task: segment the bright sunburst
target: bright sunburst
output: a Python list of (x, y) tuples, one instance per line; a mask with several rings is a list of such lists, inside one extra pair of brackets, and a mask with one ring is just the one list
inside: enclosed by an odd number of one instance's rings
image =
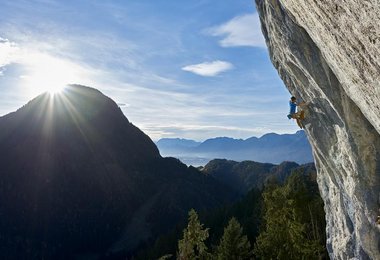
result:
[(29, 88), (30, 86), (30, 91), (33, 96), (36, 95), (46, 92), (53, 94), (58, 93), (63, 89), (66, 84), (65, 82), (60, 79), (53, 76), (47, 78), (45, 77), (45, 73), (41, 74), (43, 75), (35, 74), (27, 75), (23, 75), (22, 77), (25, 81)]
[(28, 62), (25, 74), (21, 76), (22, 81), (23, 79), (23, 84), (28, 90), (30, 96), (33, 97), (42, 93), (47, 92), (51, 94), (55, 94), (60, 92), (66, 85), (71, 83), (76, 82), (80, 79), (79, 72), (75, 65), (62, 59), (39, 53), (34, 55), (28, 55)]

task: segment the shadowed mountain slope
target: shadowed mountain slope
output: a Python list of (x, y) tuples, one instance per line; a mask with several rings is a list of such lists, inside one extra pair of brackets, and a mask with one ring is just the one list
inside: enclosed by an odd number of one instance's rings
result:
[(266, 163), (262, 163), (251, 161), (238, 162), (224, 159), (214, 159), (207, 164), (202, 170), (205, 173), (211, 176), (240, 193), (244, 194), (248, 192), (252, 189), (256, 189), (261, 190), (267, 182), (273, 180), (281, 184), (283, 184), (290, 174), (294, 171), (301, 171), (309, 174), (316, 171), (314, 164), (312, 163), (301, 165), (294, 162), (282, 162), (281, 164), (277, 165)]
[(161, 157), (155, 145), (149, 137), (128, 121), (116, 103), (95, 89), (77, 85), (70, 85), (61, 93), (53, 95), (45, 93), (37, 97), (15, 112), (0, 118), (0, 258), (71, 258), (79, 255), (88, 254), (98, 256), (118, 251), (133, 249), (141, 242), (155, 236), (171, 227), (176, 221), (186, 215), (190, 208), (207, 208), (219, 205), (233, 198), (233, 193), (209, 177), (192, 168), (187, 167), (175, 159)]

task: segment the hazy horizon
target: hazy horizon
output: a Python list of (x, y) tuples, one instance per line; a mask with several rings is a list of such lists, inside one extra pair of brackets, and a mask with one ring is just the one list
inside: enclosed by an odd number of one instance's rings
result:
[(165, 137), (157, 139), (158, 140), (152, 139), (155, 142), (157, 142), (163, 139), (175, 139), (188, 140), (193, 141), (200, 142), (200, 143), (210, 139), (221, 138), (230, 138), (238, 140), (246, 140), (253, 137), (260, 138), (267, 134), (276, 134), (280, 135), (287, 134), (293, 135), (297, 133), (299, 131), (303, 131), (305, 130), (298, 129), (293, 132), (287, 133), (282, 133), (270, 132), (264, 133), (260, 135), (256, 135), (250, 136), (246, 138), (237, 138), (229, 136), (213, 136), (203, 139), (199, 139), (183, 138), (172, 136), (174, 137)]

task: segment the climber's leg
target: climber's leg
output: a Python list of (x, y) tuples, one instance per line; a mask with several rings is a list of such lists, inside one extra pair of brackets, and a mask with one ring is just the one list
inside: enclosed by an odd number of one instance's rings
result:
[(300, 117), (300, 112), (296, 113), (291, 115), (293, 119), (297, 120), (296, 121), (298, 126), (302, 129), (303, 129), (303, 127), (301, 123), (302, 119)]
[(298, 118), (296, 118), (297, 125), (302, 129), (303, 129), (302, 123), (301, 122), (302, 120)]
[(305, 117), (305, 111), (303, 110), (299, 112), (299, 119), (303, 120)]

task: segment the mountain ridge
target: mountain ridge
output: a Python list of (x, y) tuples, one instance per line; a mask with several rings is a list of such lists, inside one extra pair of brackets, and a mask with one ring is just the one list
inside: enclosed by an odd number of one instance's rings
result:
[(237, 162), (232, 160), (220, 159), (213, 159), (201, 169), (204, 173), (212, 176), (219, 181), (230, 187), (240, 194), (247, 194), (251, 189), (262, 190), (267, 183), (273, 180), (280, 184), (283, 184), (293, 171), (301, 170), (309, 174), (316, 171), (314, 163), (303, 164), (301, 165), (294, 162), (285, 161), (280, 164), (263, 163), (252, 161), (247, 161)]
[[(126, 118), (116, 103), (96, 89), (78, 85), (69, 85), (59, 94), (43, 94), (32, 100), (16, 111), (0, 118), (0, 212), (8, 212), (0, 215), (0, 258), (9, 259), (39, 259), (43, 258), (70, 259), (89, 254), (99, 257), (114, 253), (111, 248), (118, 250), (131, 250), (139, 244), (164, 232), (180, 219), (186, 216), (190, 208), (205, 209), (220, 205), (232, 200), (236, 197), (233, 191), (192, 167), (187, 167), (175, 158), (162, 158), (152, 140)], [(133, 232), (127, 228), (137, 214), (143, 223)], [(134, 241), (124, 240), (118, 243), (124, 236), (134, 236)]]
[[(220, 158), (238, 161), (251, 160), (266, 163), (280, 163), (284, 161), (294, 161), (301, 164), (313, 161), (313, 157), (311, 152), (311, 148), (304, 131), (298, 131), (293, 134), (285, 134), (267, 133), (260, 137), (252, 137), (245, 139), (237, 139), (229, 137), (218, 137), (207, 139), (202, 142), (197, 142), (189, 139), (169, 138), (160, 139), (156, 143), (162, 155), (176, 157), (188, 164), (196, 163), (194, 165), (198, 166), (196, 159), (199, 158), (199, 165), (204, 165), (209, 161), (215, 158)], [(193, 145), (185, 145), (189, 143)]]

